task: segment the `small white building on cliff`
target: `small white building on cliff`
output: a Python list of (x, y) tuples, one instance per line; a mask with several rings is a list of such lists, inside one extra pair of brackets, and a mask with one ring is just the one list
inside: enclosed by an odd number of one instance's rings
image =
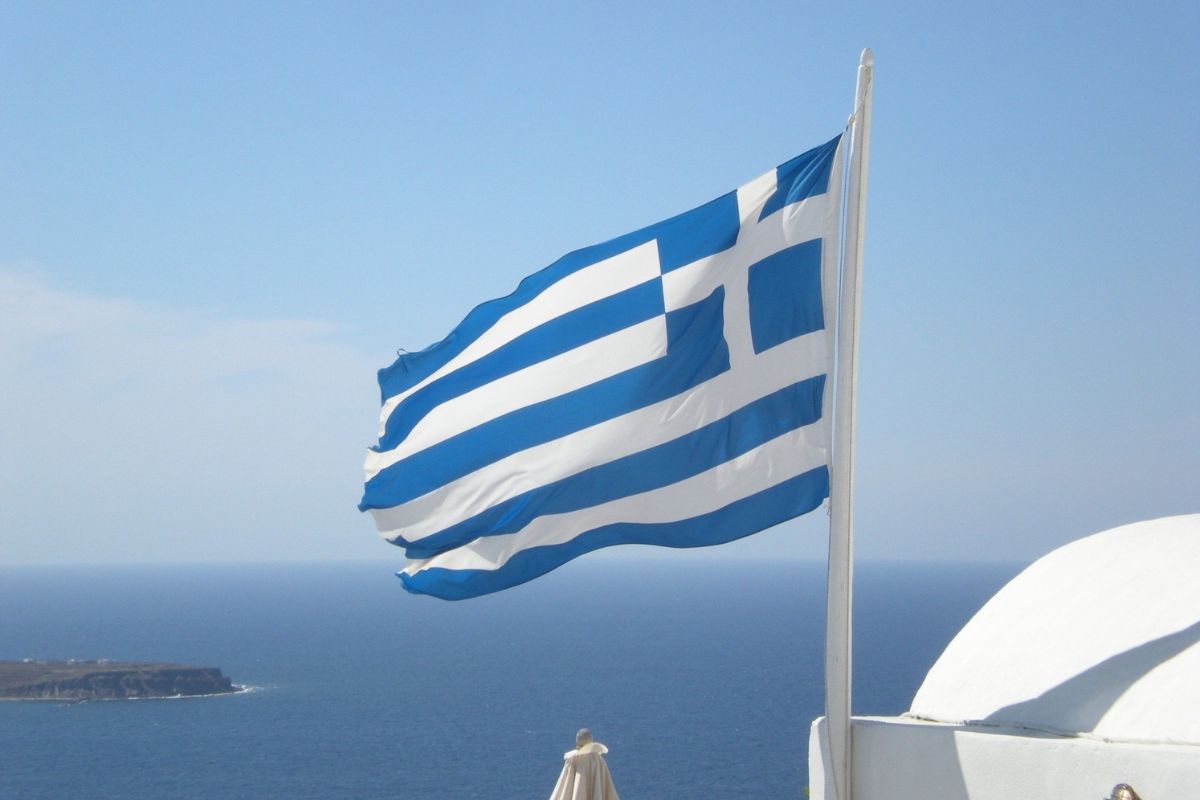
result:
[[(1130, 784), (1143, 800), (1200, 799), (1200, 513), (1130, 524), (1078, 540), (1043, 556), (1004, 587), (960, 631), (928, 673), (907, 714), (893, 718), (855, 717), (852, 727), (853, 772), (851, 800), (1013, 800), (1017, 799), (1102, 800), (1120, 783)], [(833, 799), (823, 718), (812, 723), (809, 756), (811, 797)]]

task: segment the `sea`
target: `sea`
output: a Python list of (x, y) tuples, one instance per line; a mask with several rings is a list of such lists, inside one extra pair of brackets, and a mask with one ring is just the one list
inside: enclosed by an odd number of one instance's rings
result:
[[(0, 568), (0, 658), (143, 660), (219, 667), (247, 692), (222, 697), (80, 703), (0, 702), (0, 798), (399, 798), (519, 800), (548, 797), (578, 728), (587, 727), (611, 750), (606, 758), (623, 799), (804, 797), (809, 723), (822, 712), (824, 564), (796, 561), (581, 559), (537, 581), (496, 595), (454, 603), (407, 595), (385, 563)], [(855, 714), (892, 715), (906, 711), (923, 677), (953, 635), (1021, 566), (1012, 564), (863, 563), (855, 567), (853, 708)]]

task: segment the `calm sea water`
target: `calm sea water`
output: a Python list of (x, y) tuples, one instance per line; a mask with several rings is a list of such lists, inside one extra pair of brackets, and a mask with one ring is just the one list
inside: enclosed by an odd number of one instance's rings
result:
[[(585, 559), (516, 590), (460, 604), (407, 596), (385, 566), (377, 564), (0, 569), (0, 658), (100, 658), (177, 662), (220, 667), (237, 682), (257, 688), (243, 695), (181, 700), (97, 702), (74, 705), (0, 702), (0, 798), (483, 798), (498, 800), (548, 797), (576, 728), (587, 726), (610, 747), (609, 763), (623, 799), (799, 797), (805, 784), (808, 723), (821, 712), (824, 567), (819, 564), (727, 564), (689, 559), (640, 562)], [(856, 569), (855, 713), (893, 714), (905, 711), (924, 674), (951, 636), (1018, 569), (1014, 565), (932, 566), (864, 564)]]

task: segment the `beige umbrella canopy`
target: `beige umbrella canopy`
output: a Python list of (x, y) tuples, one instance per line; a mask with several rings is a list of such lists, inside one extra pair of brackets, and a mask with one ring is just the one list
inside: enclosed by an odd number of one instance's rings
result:
[(619, 800), (609, 769), (603, 757), (609, 750), (602, 744), (594, 741), (591, 733), (587, 728), (579, 730), (576, 736), (576, 749), (564, 753), (564, 766), (549, 800)]

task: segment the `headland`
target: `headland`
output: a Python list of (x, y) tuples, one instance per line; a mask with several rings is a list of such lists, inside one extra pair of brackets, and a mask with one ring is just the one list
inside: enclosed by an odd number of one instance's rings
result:
[(24, 661), (0, 661), (0, 700), (33, 700), (74, 702), (92, 700), (185, 697), (235, 693), (240, 690), (217, 668), (158, 663), (136, 663), (101, 660), (87, 661)]

